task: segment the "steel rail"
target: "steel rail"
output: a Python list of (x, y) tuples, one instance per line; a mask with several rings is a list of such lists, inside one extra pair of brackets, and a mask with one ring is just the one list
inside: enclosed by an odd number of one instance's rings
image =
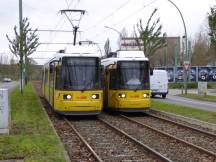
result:
[(127, 120), (140, 125), (145, 127), (151, 129), (151, 130), (166, 136), (170, 138), (175, 139), (175, 140), (183, 143), (191, 147), (195, 148), (200, 151), (202, 151), (209, 155), (216, 157), (216, 153), (213, 152), (198, 146), (188, 142), (176, 137), (169, 134), (161, 131), (152, 127), (149, 126), (143, 123), (137, 121), (126, 116), (122, 115), (120, 115), (122, 118), (127, 119)]
[(151, 153), (159, 158), (163, 161), (167, 162), (171, 162), (173, 161), (169, 159), (164, 156), (155, 150), (144, 144), (139, 141), (126, 133), (125, 132), (110, 124), (106, 121), (103, 119), (99, 118), (98, 120), (99, 120), (114, 130), (119, 133), (123, 135), (129, 139), (145, 149), (147, 151)]
[(80, 139), (85, 145), (88, 149), (93, 155), (97, 160), (99, 162), (103, 162), (103, 161), (99, 156), (88, 143), (76, 129), (71, 123), (71, 122), (67, 120), (69, 119), (64, 118), (64, 119), (67, 123), (73, 130), (77, 135)]
[(210, 132), (206, 132), (200, 129), (185, 125), (181, 123), (174, 121), (172, 121), (172, 120), (157, 116), (158, 115), (149, 114), (151, 113), (145, 113), (150, 116), (164, 121), (169, 122), (176, 125), (186, 128), (196, 131), (202, 133), (206, 135), (212, 136), (212, 137), (216, 138), (216, 134)]

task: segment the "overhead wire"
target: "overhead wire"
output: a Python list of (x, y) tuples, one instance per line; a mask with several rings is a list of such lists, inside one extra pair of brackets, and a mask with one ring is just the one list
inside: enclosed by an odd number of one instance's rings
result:
[(122, 4), (116, 9), (112, 12), (106, 16), (104, 17), (95, 24), (87, 28), (85, 31), (89, 31), (91, 29), (95, 27), (99, 24), (102, 23), (115, 14), (117, 13), (115, 12), (117, 12), (121, 9), (125, 7), (131, 0), (128, 0)]
[(69, 10), (69, 5), (68, 0), (65, 0), (66, 3)]
[[(55, 25), (54, 30), (55, 30), (59, 29), (57, 28), (62, 29), (63, 25), (67, 22), (66, 21), (63, 17), (63, 20), (62, 17), (58, 23), (57, 21), (56, 27)], [(52, 43), (54, 38), (56, 37), (57, 32), (53, 33), (54, 32), (50, 32), (50, 36), (48, 37), (52, 37), (51, 36), (53, 37), (49, 39), (49, 43), (50, 41)], [(70, 2), (67, 1), (69, 0), (65, 0), (65, 2), (67, 6), (68, 10), (69, 9), (71, 5), (74, 1), (75, 0), (70, 0)], [(49, 45), (48, 43), (46, 46), (46, 50), (49, 46)]]
[[(128, 20), (135, 15), (140, 12), (145, 8), (151, 5), (157, 1), (159, 0), (154, 0), (152, 1), (147, 4), (142, 6), (142, 7), (135, 11), (131, 14), (122, 19), (116, 23), (115, 23), (111, 26), (116, 26)], [(97, 32), (96, 34), (91, 37), (99, 35), (104, 32)]]
[(77, 0), (77, 3), (75, 3), (74, 7), (75, 9), (80, 2), (80, 0)]
[(139, 9), (134, 12), (128, 16), (124, 18), (117, 22), (118, 23), (113, 24), (113, 26), (116, 26), (121, 23), (124, 22), (132, 17), (143, 10), (145, 8), (151, 5), (157, 1), (159, 0), (154, 0), (152, 1), (147, 4), (143, 6)]
[[(59, 29), (57, 28), (61, 29), (65, 23), (65, 21), (66, 21), (64, 17), (62, 20), (62, 18), (58, 20), (56, 25), (55, 26), (53, 31), (52, 31), (50, 32), (49, 33), (48, 39), (50, 43), (52, 43), (54, 38), (56, 37), (57, 32), (52, 32), (55, 30)], [(67, 0), (65, 0), (65, 4), (66, 3), (68, 10), (70, 7), (72, 3), (73, 5), (74, 0), (70, 0), (70, 2)], [(27, 3), (23, 2), (23, 5), (29, 7), (27, 8), (31, 8), (37, 10), (35, 7), (33, 7)], [(49, 44), (46, 44), (43, 48), (43, 49), (47, 50), (49, 48)], [(39, 15), (40, 12), (35, 12)], [(45, 57), (49, 58), (46, 56), (44, 57), (44, 54), (43, 56), (45, 60)], [(38, 55), (38, 51), (36, 51), (37, 53)], [(40, 16), (42, 15), (41, 13)], [(37, 59), (36, 57), (35, 59)], [(44, 59), (42, 58), (40, 58), (42, 59)]]

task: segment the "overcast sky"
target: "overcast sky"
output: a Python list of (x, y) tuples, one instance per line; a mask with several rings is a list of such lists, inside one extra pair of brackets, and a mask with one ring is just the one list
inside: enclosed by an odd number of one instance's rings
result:
[[(163, 31), (167, 33), (168, 36), (182, 36), (184, 33), (184, 27), (180, 15), (175, 7), (167, 0), (23, 0), (23, 17), (28, 17), (32, 28), (36, 28), (45, 30), (49, 29), (56, 30), (72, 30), (72, 26), (65, 16), (60, 14), (58, 10), (67, 9), (79, 9), (86, 10), (86, 14), (82, 17), (79, 30), (81, 31), (78, 35), (78, 40), (91, 40), (98, 43), (102, 49), (107, 38), (109, 37), (112, 45), (113, 50), (117, 47), (116, 45), (118, 37), (118, 33), (103, 26), (108, 26), (120, 31), (124, 28), (126, 28), (130, 36), (133, 30), (133, 26), (142, 18), (144, 23), (148, 19), (154, 8), (158, 8), (158, 11), (154, 18), (160, 17), (161, 23), (163, 26)], [(193, 38), (195, 34), (202, 29), (207, 30), (207, 22), (206, 18), (211, 6), (216, 5), (216, 0), (171, 0), (177, 5), (181, 11), (185, 20), (188, 36)], [(13, 29), (14, 25), (18, 26), (19, 18), (19, 0), (1, 0), (0, 3), (1, 8), (0, 13), (0, 53), (10, 53), (8, 46), (8, 42), (5, 36), (7, 34), (12, 38), (14, 35)], [(40, 38), (40, 42), (53, 42), (51, 43), (60, 42), (73, 42), (73, 33), (65, 33), (37, 32)], [(53, 54), (45, 51), (55, 51), (60, 49), (64, 49), (64, 45), (46, 45), (42, 44), (38, 49), (39, 52), (35, 53), (32, 57), (46, 58), (50, 58)], [(71, 15), (74, 17), (77, 15)]]

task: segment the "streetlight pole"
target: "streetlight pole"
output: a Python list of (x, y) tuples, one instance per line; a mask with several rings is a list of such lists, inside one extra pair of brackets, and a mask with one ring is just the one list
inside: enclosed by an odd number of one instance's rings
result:
[(21, 94), (23, 94), (23, 39), (22, 41), (23, 37), (23, 29), (22, 18), (23, 20), (22, 15), (22, 0), (19, 0), (19, 21), (20, 37), (21, 39), (20, 44), (20, 48), (19, 52), (20, 54), (19, 53), (20, 57), (20, 79), (21, 77), (20, 86)]
[(104, 26), (104, 27), (115, 31), (121, 36), (122, 35), (121, 32), (120, 32), (114, 28), (108, 26)]
[[(181, 17), (183, 23), (184, 29), (185, 46), (185, 51), (184, 56), (185, 54), (184, 59), (184, 64), (186, 64), (186, 61), (188, 65), (188, 46), (187, 41), (188, 43), (187, 36), (187, 31), (184, 19), (182, 14), (180, 10), (175, 3), (170, 0), (168, 0), (173, 6), (174, 4), (174, 6), (178, 11)], [(185, 94), (187, 94), (187, 75), (185, 67), (184, 68), (184, 84)]]
[[(114, 28), (108, 26), (104, 26), (104, 27), (112, 30), (118, 33), (120, 37), (120, 42), (122, 38), (122, 33), (120, 32)], [(121, 44), (120, 47), (121, 49)]]

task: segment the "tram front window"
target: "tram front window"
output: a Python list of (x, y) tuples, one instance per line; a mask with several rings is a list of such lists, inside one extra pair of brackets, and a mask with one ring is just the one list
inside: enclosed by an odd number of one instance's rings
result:
[(149, 89), (149, 65), (147, 61), (138, 61), (134, 62), (130, 61), (125, 61), (123, 62), (119, 62), (118, 65), (118, 72), (119, 76), (118, 82), (120, 90), (121, 89), (134, 89), (138, 90), (145, 89)]
[(57, 89), (72, 90), (86, 90), (99, 89), (101, 88), (101, 84), (99, 72), (99, 60), (96, 58), (91, 58), (65, 57), (64, 59), (63, 57), (61, 69), (57, 70), (57, 81), (56, 83)]

